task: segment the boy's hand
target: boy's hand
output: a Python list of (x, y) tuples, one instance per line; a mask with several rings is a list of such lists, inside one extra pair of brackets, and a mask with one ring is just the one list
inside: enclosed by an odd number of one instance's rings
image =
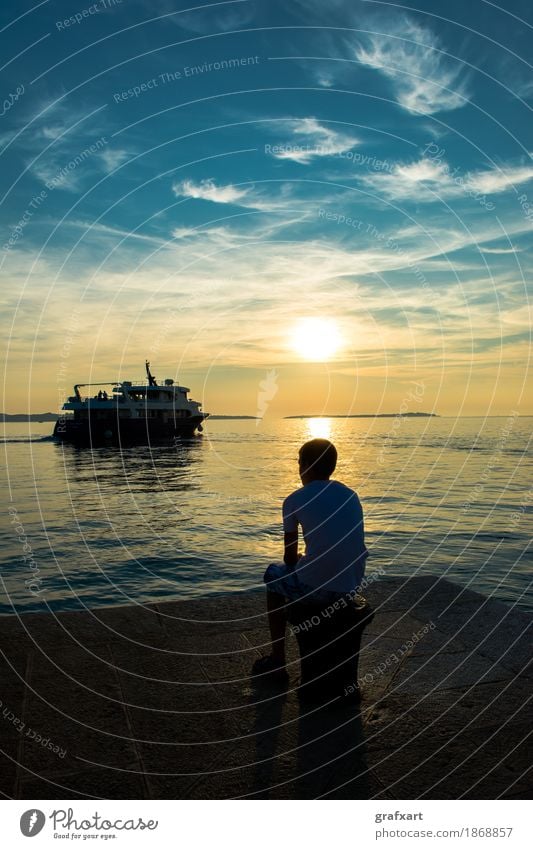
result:
[(300, 556), (298, 553), (298, 531), (284, 533), (284, 563), (288, 566), (296, 565)]

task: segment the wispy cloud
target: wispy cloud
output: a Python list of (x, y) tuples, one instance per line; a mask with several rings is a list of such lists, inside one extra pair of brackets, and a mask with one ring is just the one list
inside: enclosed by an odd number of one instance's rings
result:
[(372, 172), (360, 178), (365, 186), (395, 200), (411, 200), (415, 202), (431, 202), (458, 197), (464, 194), (474, 196), (498, 194), (533, 179), (533, 166), (516, 166), (510, 165), (461, 174), (457, 169), (453, 169), (444, 161), (424, 157), (419, 160), (407, 164), (399, 163), (395, 164), (390, 172)]
[(100, 158), (103, 163), (104, 170), (109, 173), (112, 172), (127, 160), (131, 153), (124, 149), (113, 149), (105, 148), (100, 154)]
[(361, 182), (368, 188), (378, 192), (393, 200), (434, 201), (444, 197), (459, 196), (462, 191), (461, 187), (451, 179), (446, 163), (424, 158), (411, 163), (394, 165), (390, 172), (372, 172), (361, 177)]
[(201, 200), (223, 205), (232, 205), (259, 212), (290, 214), (291, 209), (301, 209), (304, 213), (307, 202), (305, 198), (296, 198), (290, 183), (276, 184), (275, 193), (264, 186), (257, 190), (254, 186), (236, 186), (232, 184), (221, 185), (216, 183), (214, 179), (208, 178), (197, 182), (189, 179), (172, 184), (172, 189), (176, 197), (181, 198)]
[(469, 174), (469, 184), (476, 191), (488, 194), (500, 193), (533, 179), (533, 166), (505, 166), (485, 171)]
[(483, 247), (478, 248), (482, 253), (489, 254), (494, 254), (498, 255), (501, 254), (503, 255), (519, 253), (521, 249), (519, 247), (503, 248), (499, 248)]
[(17, 114), (13, 130), (5, 142), (12, 142), (16, 137), (16, 149), (23, 157), (25, 169), (45, 185), (52, 182), (54, 188), (74, 192), (100, 172), (108, 170), (102, 154), (107, 147), (109, 126), (105, 113), (105, 105), (92, 110), (68, 106), (56, 99), (34, 101)]
[(249, 193), (249, 188), (239, 188), (232, 185), (219, 186), (211, 179), (206, 179), (196, 183), (191, 180), (186, 180), (173, 184), (172, 188), (176, 197), (180, 197), (204, 200), (222, 204), (239, 204)]
[(533, 97), (533, 79), (528, 79), (526, 80), (521, 80), (515, 83), (510, 85), (510, 90), (517, 95), (522, 98), (526, 100)]
[(314, 117), (306, 118), (291, 118), (275, 122), (276, 131), (280, 130), (290, 135), (290, 141), (274, 146), (276, 150), (271, 151), (271, 155), (278, 159), (294, 161), (303, 164), (310, 164), (315, 158), (333, 156), (347, 151), (359, 144), (359, 139), (322, 124)]
[(430, 115), (437, 112), (456, 109), (465, 105), (468, 97), (465, 83), (461, 78), (464, 74), (463, 65), (445, 55), (440, 41), (428, 27), (424, 27), (406, 17), (402, 17), (387, 26), (387, 32), (376, 32), (369, 35), (356, 49), (356, 57), (362, 64), (379, 72), (391, 82), (396, 100), (405, 109), (414, 114)]
[(154, 14), (154, 9), (163, 14), (165, 23), (172, 23), (185, 30), (195, 33), (202, 34), (241, 29), (251, 22), (256, 11), (255, 4), (247, 2), (247, 0), (234, 0), (226, 3), (222, 2), (209, 3), (204, 6), (191, 4), (187, 4), (189, 8), (182, 11), (175, 8), (175, 4), (170, 0), (138, 0), (139, 4), (145, 7), (150, 14)]
[(316, 74), (316, 80), (319, 85), (325, 88), (331, 88), (334, 84), (334, 80), (332, 75), (322, 71)]
[(210, 249), (214, 250), (217, 247), (226, 248), (235, 245), (242, 244), (248, 240), (253, 239), (257, 239), (255, 232), (247, 233), (242, 228), (233, 230), (226, 226), (195, 227), (181, 226), (173, 229), (172, 234), (172, 238), (176, 240), (186, 240), (190, 241), (195, 240), (205, 246), (209, 244)]
[(47, 141), (59, 139), (66, 130), (68, 130), (68, 126), (58, 124), (56, 125), (50, 125), (44, 126), (38, 131), (37, 135)]
[(84, 230), (86, 235), (92, 237), (96, 234), (109, 238), (116, 244), (118, 240), (122, 241), (126, 240), (138, 240), (142, 242), (146, 242), (160, 247), (164, 247), (170, 245), (170, 241), (165, 239), (135, 231), (88, 221), (72, 219), (66, 219), (63, 226), (69, 226)]
[(106, 150), (107, 140), (102, 137), (81, 150), (72, 144), (65, 143), (59, 146), (50, 147), (45, 154), (28, 161), (27, 168), (34, 176), (46, 186), (73, 192), (79, 191), (84, 182), (92, 180), (102, 172), (109, 173), (121, 164), (129, 155), (126, 151), (112, 150)]

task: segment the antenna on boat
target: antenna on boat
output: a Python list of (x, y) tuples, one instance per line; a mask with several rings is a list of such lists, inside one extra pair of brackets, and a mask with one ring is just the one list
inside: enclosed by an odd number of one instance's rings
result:
[(150, 364), (148, 360), (146, 360), (145, 363), (146, 371), (149, 383), (149, 386), (156, 386), (157, 382), (154, 376), (151, 374), (150, 369)]

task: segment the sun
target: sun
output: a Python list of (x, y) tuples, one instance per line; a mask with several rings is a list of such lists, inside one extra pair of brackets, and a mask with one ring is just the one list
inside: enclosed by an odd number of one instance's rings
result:
[(324, 362), (332, 358), (341, 345), (342, 340), (337, 323), (333, 320), (321, 318), (302, 318), (294, 328), (292, 334), (292, 348), (306, 360)]

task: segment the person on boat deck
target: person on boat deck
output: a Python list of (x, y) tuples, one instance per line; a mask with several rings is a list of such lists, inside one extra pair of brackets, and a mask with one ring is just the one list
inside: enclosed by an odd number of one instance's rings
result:
[[(256, 661), (253, 670), (255, 674), (276, 672), (286, 675), (285, 656), (286, 603), (299, 600), (326, 605), (357, 591), (363, 578), (368, 552), (365, 545), (363, 511), (357, 494), (347, 486), (330, 478), (336, 468), (337, 454), (335, 446), (329, 440), (316, 438), (305, 443), (299, 450), (299, 473), (302, 485), (284, 500), (282, 510), (284, 533), (284, 562), (269, 564), (264, 576), (267, 592), (267, 608), (271, 640), (271, 654)], [(304, 554), (298, 552), (298, 529), (301, 525), (306, 548)]]

